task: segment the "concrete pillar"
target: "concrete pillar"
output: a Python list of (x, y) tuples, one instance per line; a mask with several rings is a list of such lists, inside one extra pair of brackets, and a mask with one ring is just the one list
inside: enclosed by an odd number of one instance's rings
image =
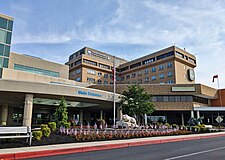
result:
[(183, 126), (184, 124), (184, 115), (185, 114), (181, 113), (181, 120)]
[(147, 115), (145, 113), (144, 118), (145, 125), (147, 125)]
[(103, 110), (100, 110), (100, 119), (103, 119)]
[(194, 111), (192, 109), (191, 114), (191, 118), (194, 118)]
[(80, 124), (84, 125), (83, 124), (83, 109), (80, 109), (79, 114), (79, 120)]
[(14, 108), (13, 107), (9, 107), (8, 110), (8, 116), (7, 121), (7, 125), (11, 125), (12, 127), (13, 123), (13, 114)]
[(6, 125), (7, 125), (8, 109), (8, 105), (6, 104), (2, 106), (1, 115), (1, 125), (5, 126)]
[(122, 114), (123, 116), (122, 112), (122, 108), (121, 110), (118, 106), (117, 108), (117, 119), (118, 121), (122, 120)]
[(200, 118), (200, 113), (201, 112), (197, 111), (197, 119)]
[(26, 94), (25, 97), (24, 111), (23, 118), (23, 126), (31, 126), (32, 119), (33, 103), (33, 94)]

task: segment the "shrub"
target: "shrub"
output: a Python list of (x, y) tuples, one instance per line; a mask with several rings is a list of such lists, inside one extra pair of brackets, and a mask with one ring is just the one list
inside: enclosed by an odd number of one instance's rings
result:
[(53, 130), (53, 133), (56, 129), (56, 122), (49, 122), (48, 125), (52, 132)]
[(200, 131), (200, 127), (196, 126), (193, 126), (192, 129), (193, 132), (199, 132)]
[(48, 125), (46, 124), (41, 124), (40, 126), (41, 130), (48, 127)]
[(36, 140), (40, 141), (42, 137), (42, 131), (33, 131), (32, 133), (34, 140)]
[(45, 127), (47, 128), (44, 128), (41, 130), (43, 134), (43, 136), (48, 137), (50, 136), (51, 132), (50, 128), (49, 127)]
[(71, 127), (71, 123), (70, 122), (66, 122), (65, 124), (64, 122), (64, 127), (66, 128), (70, 128)]
[(43, 135), (43, 136), (48, 137), (49, 137), (51, 133), (51, 129), (49, 128), (47, 124), (43, 124), (39, 127), (41, 127), (41, 131)]
[(173, 129), (174, 128), (178, 128), (178, 125), (176, 124), (172, 124)]

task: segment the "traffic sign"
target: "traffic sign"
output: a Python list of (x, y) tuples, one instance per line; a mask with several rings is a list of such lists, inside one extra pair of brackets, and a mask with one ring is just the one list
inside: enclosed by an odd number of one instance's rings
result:
[(223, 118), (219, 116), (216, 118), (216, 120), (219, 124), (220, 123), (223, 121)]

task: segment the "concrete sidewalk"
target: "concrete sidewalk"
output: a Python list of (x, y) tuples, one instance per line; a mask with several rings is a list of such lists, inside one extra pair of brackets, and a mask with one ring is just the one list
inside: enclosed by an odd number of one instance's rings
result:
[(18, 148), (4, 149), (0, 149), (0, 160), (17, 159), (33, 158), (37, 157), (48, 156), (64, 154), (75, 153), (92, 151), (109, 149), (120, 148), (135, 146), (164, 143), (182, 141), (189, 140), (193, 140), (207, 138), (217, 137), (221, 136), (225, 136), (225, 132), (219, 132), (215, 133), (196, 134), (188, 135), (167, 136), (157, 137), (139, 138), (133, 139), (121, 140), (101, 141), (95, 142), (73, 143), (62, 144), (52, 145), (39, 146), (25, 147)]

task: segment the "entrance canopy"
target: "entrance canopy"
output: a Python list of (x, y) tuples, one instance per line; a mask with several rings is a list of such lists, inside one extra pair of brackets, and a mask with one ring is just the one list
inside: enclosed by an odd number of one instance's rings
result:
[(225, 111), (225, 106), (223, 107), (194, 107), (194, 111)]

